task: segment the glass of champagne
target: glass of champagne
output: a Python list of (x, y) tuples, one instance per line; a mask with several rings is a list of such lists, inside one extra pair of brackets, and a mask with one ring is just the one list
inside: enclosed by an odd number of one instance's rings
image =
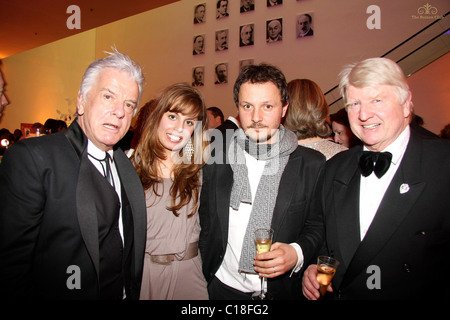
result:
[(331, 282), (336, 272), (336, 270), (339, 264), (339, 261), (331, 257), (325, 256), (319, 256), (317, 262), (317, 279), (319, 283), (320, 287), (319, 291), (321, 300), (324, 296), (328, 286)]
[[(269, 252), (272, 244), (273, 234), (273, 230), (269, 228), (269, 229), (266, 228), (256, 229), (255, 234), (255, 241), (257, 253), (258, 254)], [(252, 300), (271, 300), (270, 294), (266, 290), (265, 281), (266, 283), (266, 278), (260, 276), (261, 282), (261, 291), (255, 292), (252, 296)]]

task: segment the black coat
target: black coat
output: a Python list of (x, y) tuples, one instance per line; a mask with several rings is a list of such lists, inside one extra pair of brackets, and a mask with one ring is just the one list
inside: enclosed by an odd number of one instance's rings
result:
[[(36, 138), (25, 139), (14, 144), (4, 157), (0, 169), (0, 284), (2, 295), (11, 298), (22, 296), (33, 298), (70, 299), (95, 299), (99, 297), (99, 232), (97, 215), (109, 204), (104, 203), (114, 189), (103, 179), (97, 179), (97, 174), (102, 177), (87, 157), (87, 138), (75, 121), (66, 131)], [(128, 298), (138, 298), (139, 296), (146, 237), (146, 213), (144, 192), (139, 178), (132, 164), (120, 149), (114, 152), (114, 159), (123, 189), (130, 205), (123, 204), (122, 212), (132, 214), (133, 222), (133, 243), (131, 266), (131, 282), (128, 293)], [(69, 289), (67, 283), (73, 272), (70, 266), (79, 267), (81, 278), (81, 289)]]
[[(430, 299), (449, 298), (449, 291), (442, 282), (443, 277), (442, 268), (450, 263), (450, 178), (450, 143), (440, 139), (426, 139), (411, 129), (411, 137), (401, 163), (387, 190), (368, 231), (363, 240), (360, 241), (359, 211), (360, 175), (356, 165), (363, 148), (359, 146), (338, 154), (327, 162), (323, 203), (326, 221), (326, 242), (328, 253), (338, 259), (340, 263), (333, 281), (334, 297), (344, 299), (412, 299), (426, 298)], [(380, 289), (369, 288), (367, 283), (375, 284), (379, 279)]]
[[(316, 258), (318, 249), (323, 238), (323, 230), (322, 209), (320, 203), (320, 193), (322, 186), (325, 163), (325, 158), (318, 151), (299, 146), (290, 156), (281, 178), (271, 225), (274, 230), (273, 242), (291, 243), (295, 242), (299, 244), (303, 252), (306, 264)], [(203, 184), (199, 209), (201, 229), (199, 245), (203, 263), (203, 270), (206, 280), (210, 282), (222, 263), (227, 244), (230, 201), (230, 196), (233, 183), (233, 173), (230, 165), (213, 163), (205, 166), (203, 172)], [(275, 299), (301, 299), (301, 279), (297, 273), (290, 277), (291, 272), (289, 271), (283, 275), (273, 279), (268, 279), (268, 290)]]

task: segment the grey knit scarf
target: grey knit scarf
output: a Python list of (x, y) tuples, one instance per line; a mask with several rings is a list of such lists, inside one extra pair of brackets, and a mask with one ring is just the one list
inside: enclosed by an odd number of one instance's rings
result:
[[(233, 171), (234, 182), (231, 193), (230, 206), (237, 211), (241, 202), (252, 204), (252, 209), (243, 244), (239, 265), (239, 272), (255, 273), (253, 263), (254, 257), (256, 253), (256, 248), (254, 240), (254, 231), (259, 228), (270, 228), (280, 180), (291, 153), (297, 148), (298, 144), (296, 135), (292, 132), (280, 125), (278, 137), (277, 141), (272, 144), (257, 144), (251, 141), (246, 135), (242, 129), (238, 129), (233, 136), (228, 152), (228, 160)], [(247, 167), (245, 161), (244, 151), (257, 159), (266, 161), (265, 165), (256, 193), (253, 205)]]

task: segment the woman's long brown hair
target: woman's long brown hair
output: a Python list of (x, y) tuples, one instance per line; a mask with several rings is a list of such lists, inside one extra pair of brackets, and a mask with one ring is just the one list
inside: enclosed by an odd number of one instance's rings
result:
[(202, 133), (206, 128), (206, 109), (203, 97), (199, 91), (184, 83), (179, 83), (168, 87), (160, 93), (156, 99), (152, 102), (150, 114), (146, 122), (138, 145), (132, 156), (132, 160), (145, 190), (152, 188), (154, 193), (158, 195), (158, 185), (162, 180), (159, 173), (159, 165), (165, 159), (164, 148), (158, 138), (158, 129), (160, 121), (165, 112), (169, 111), (197, 117), (198, 121), (191, 140), (193, 146), (194, 152), (193, 156), (189, 159), (182, 148), (176, 155), (179, 161), (175, 162), (172, 172), (173, 178), (173, 182), (169, 192), (171, 197), (171, 205), (168, 209), (178, 216), (178, 211), (193, 199), (194, 203), (193, 209), (189, 216), (193, 215), (197, 211), (201, 182), (201, 178), (199, 172), (205, 162), (203, 156), (203, 152), (207, 145)]

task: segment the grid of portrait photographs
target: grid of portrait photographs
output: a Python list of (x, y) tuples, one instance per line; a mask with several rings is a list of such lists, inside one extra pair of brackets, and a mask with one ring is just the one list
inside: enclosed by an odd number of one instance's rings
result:
[[(313, 26), (314, 17), (311, 12), (297, 14), (295, 17), (295, 34), (297, 39), (312, 36), (314, 35)], [(265, 25), (265, 38), (267, 44), (283, 41), (283, 17), (274, 17), (266, 20)], [(239, 47), (245, 47), (255, 45), (254, 36), (256, 27), (254, 23), (247, 23), (239, 26)], [(214, 38), (215, 46), (215, 52), (227, 51), (230, 45), (229, 40), (229, 29), (218, 29), (208, 37)], [(214, 69), (214, 84), (222, 84), (227, 83), (228, 62), (220, 62), (215, 64)], [(223, 19), (230, 16), (229, 7), (230, 0), (216, 0), (214, 9), (216, 20)], [(193, 20), (193, 24), (201, 24), (206, 22), (206, 17), (207, 3), (203, 2), (194, 5)], [(205, 54), (205, 43), (207, 35), (205, 33), (193, 35), (193, 55), (201, 55)], [(192, 86), (204, 86), (205, 66), (194, 66), (192, 69)], [(240, 0), (239, 10), (240, 14), (250, 14), (257, 9), (255, 4), (256, 0)], [(283, 5), (283, 0), (266, 0), (266, 4), (267, 8)], [(248, 64), (253, 64), (253, 59), (244, 59), (239, 62), (239, 71)], [(259, 5), (265, 2), (258, 2)]]

